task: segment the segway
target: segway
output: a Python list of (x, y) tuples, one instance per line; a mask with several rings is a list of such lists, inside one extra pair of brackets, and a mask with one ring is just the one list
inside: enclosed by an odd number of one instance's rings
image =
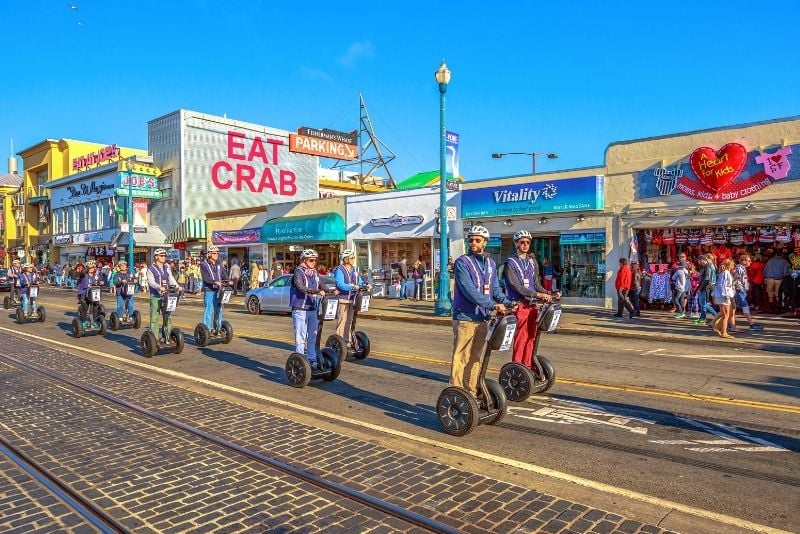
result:
[(3, 299), (3, 305), (5, 309), (10, 309), (15, 308), (21, 305), (20, 288), (16, 286), (16, 279), (12, 284), (10, 290), (10, 294)]
[[(336, 351), (328, 347), (320, 349), (324, 322), (337, 319), (338, 313), (338, 299), (325, 297), (321, 299), (317, 312), (320, 321), (315, 342), (318, 356), (316, 366), (312, 368), (305, 355), (294, 352), (288, 358), (285, 369), (287, 380), (292, 387), (302, 388), (309, 384), (311, 380), (323, 379), (328, 382), (334, 381), (339, 376), (341, 369), (341, 360)], [(344, 340), (337, 335), (343, 344)]]
[(197, 324), (194, 331), (194, 338), (198, 347), (206, 347), (213, 341), (219, 341), (224, 344), (230, 343), (233, 338), (233, 329), (231, 323), (224, 320), (220, 322), (221, 311), (228, 303), (233, 292), (232, 288), (228, 283), (224, 283), (217, 291), (215, 297), (215, 303), (212, 321), (213, 329), (209, 329), (203, 322)]
[(369, 310), (371, 296), (368, 289), (364, 288), (358, 288), (352, 310), (353, 315), (350, 327), (350, 339), (346, 340), (340, 336), (335, 334), (328, 337), (326, 341), (325, 346), (336, 351), (342, 361), (351, 356), (359, 360), (365, 359), (369, 354), (371, 349), (370, 340), (366, 333), (362, 331), (355, 331), (358, 314)]
[[(560, 304), (554, 303), (545, 303), (542, 307), (539, 314), (537, 331), (533, 346), (532, 365), (530, 369), (522, 363), (512, 362), (506, 363), (501, 369), (499, 376), (499, 381), (508, 399), (517, 402), (525, 401), (530, 395), (543, 393), (549, 390), (555, 382), (555, 371), (549, 359), (538, 354), (538, 348), (542, 332), (552, 333), (556, 331), (562, 311)], [(535, 306), (535, 300), (531, 303)]]
[(504, 417), (507, 411), (507, 401), (503, 388), (495, 381), (485, 377), (491, 353), (496, 350), (504, 351), (511, 348), (516, 330), (516, 318), (512, 315), (495, 315), (490, 321), (485, 343), (478, 382), (481, 398), (477, 399), (468, 391), (462, 387), (450, 386), (443, 390), (437, 401), (437, 417), (444, 431), (449, 435), (462, 436), (469, 434), (479, 424), (495, 425)]
[(181, 353), (184, 347), (184, 335), (180, 329), (176, 328), (172, 328), (167, 337), (166, 327), (169, 319), (177, 308), (180, 294), (177, 287), (170, 287), (168, 291), (163, 292), (159, 300), (159, 310), (161, 314), (162, 321), (159, 329), (158, 336), (147, 327), (141, 336), (140, 343), (142, 351), (144, 356), (149, 358), (154, 356), (158, 352), (165, 349), (170, 351), (175, 354)]
[(88, 289), (89, 304), (82, 298), (79, 304), (79, 317), (73, 319), (72, 324), (73, 337), (78, 338), (88, 334), (96, 334), (104, 336), (107, 330), (107, 326), (104, 307), (101, 303), (101, 287), (97, 286), (93, 286)]
[[(129, 317), (128, 312), (128, 308), (126, 304), (124, 313), (121, 317), (115, 310), (111, 312), (108, 319), (109, 327), (112, 331), (117, 331), (121, 328), (128, 328), (137, 329), (141, 328), (141, 313), (136, 309)], [(124, 296), (128, 299), (135, 299), (135, 282), (128, 282), (123, 287)]]
[[(16, 322), (19, 324), (23, 324), (27, 322), (45, 322), (46, 318), (46, 309), (42, 306), (38, 307), (35, 311), (30, 311), (25, 315), (20, 302), (20, 306), (16, 310)], [(35, 307), (35, 303), (38, 298), (38, 284), (35, 284), (28, 287), (29, 310), (33, 310)]]

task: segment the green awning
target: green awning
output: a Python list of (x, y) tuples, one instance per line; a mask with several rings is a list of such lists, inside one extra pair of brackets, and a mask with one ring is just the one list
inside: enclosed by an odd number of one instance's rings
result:
[[(396, 184), (396, 189), (401, 190), (406, 190), (423, 188), (435, 185), (439, 185), (440, 179), (440, 173), (438, 170), (432, 171), (418, 173)], [(449, 181), (453, 181), (452, 173), (447, 173), (445, 178)], [(456, 181), (459, 182), (463, 182), (463, 179), (459, 177)]]
[(181, 242), (185, 242), (189, 240), (201, 240), (205, 241), (207, 237), (207, 229), (206, 220), (188, 218), (183, 220), (181, 224), (172, 232), (166, 240), (166, 242), (172, 244)]
[(261, 243), (294, 243), (331, 242), (344, 241), (346, 237), (345, 221), (338, 213), (328, 213), (323, 215), (306, 217), (284, 217), (266, 222), (261, 229)]

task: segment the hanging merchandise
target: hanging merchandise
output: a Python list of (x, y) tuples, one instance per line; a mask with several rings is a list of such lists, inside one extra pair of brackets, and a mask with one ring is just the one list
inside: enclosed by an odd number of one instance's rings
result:
[(694, 246), (700, 245), (701, 240), (702, 236), (702, 230), (695, 228), (690, 230), (689, 229), (688, 244)]
[(794, 247), (799, 248), (800, 248), (800, 227), (796, 227), (793, 232), (792, 236), (794, 243)]
[(683, 245), (687, 244), (688, 239), (687, 235), (687, 231), (682, 229), (676, 229), (675, 234), (675, 245)]
[(635, 234), (630, 238), (630, 248), (629, 263), (638, 263), (639, 261), (638, 244), (638, 240)]
[(714, 234), (713, 240), (713, 244), (720, 245), (727, 243), (727, 238), (725, 230), (722, 228), (717, 228)]
[(775, 241), (781, 243), (787, 243), (792, 241), (791, 233), (790, 228), (786, 226), (782, 226), (777, 229), (775, 237)]
[(747, 227), (744, 232), (744, 245), (753, 245), (757, 242), (758, 238), (758, 232), (752, 227)]
[(711, 228), (707, 228), (703, 230), (703, 234), (701, 238), (700, 244), (708, 246), (713, 244), (714, 234)]
[(674, 245), (676, 241), (675, 238), (675, 231), (671, 229), (667, 229), (663, 231), (662, 243), (665, 245)]
[(774, 228), (770, 227), (761, 227), (759, 231), (759, 242), (765, 244), (773, 244), (775, 240), (775, 232)]
[(744, 231), (739, 228), (730, 231), (729, 236), (730, 244), (737, 246), (740, 246), (744, 244)]

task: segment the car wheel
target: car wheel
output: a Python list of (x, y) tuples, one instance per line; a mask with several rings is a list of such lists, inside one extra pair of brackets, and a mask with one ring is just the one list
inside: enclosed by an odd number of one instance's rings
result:
[(253, 295), (248, 298), (247, 303), (247, 309), (249, 314), (257, 315), (261, 313), (261, 309), (260, 304), (258, 297)]

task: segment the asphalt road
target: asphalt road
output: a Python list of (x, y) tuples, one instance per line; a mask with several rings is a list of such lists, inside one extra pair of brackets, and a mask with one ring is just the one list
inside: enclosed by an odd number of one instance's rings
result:
[[(289, 316), (251, 316), (239, 309), (226, 309), (226, 318), (233, 323), (237, 336), (231, 344), (199, 349), (191, 345), (191, 333), (203, 310), (189, 304), (179, 307), (173, 322), (187, 334), (187, 347), (181, 355), (161, 354), (149, 360), (141, 356), (138, 339), (142, 331), (125, 330), (102, 337), (72, 338), (69, 330), (75, 304), (72, 293), (43, 289), (41, 301), (48, 309), (47, 323), (16, 325), (9, 314), (0, 327), (69, 344), (59, 347), (82, 357), (125, 368), (127, 361), (179, 372), (251, 393), (229, 390), (215, 393), (327, 428), (550, 493), (673, 526), (692, 525), (693, 513), (663, 505), (662, 499), (705, 512), (706, 520), (720, 514), (783, 530), (800, 530), (800, 356), (603, 337), (546, 335), (539, 350), (552, 360), (559, 380), (549, 393), (512, 406), (506, 419), (497, 427), (481, 427), (465, 438), (453, 438), (440, 431), (433, 406), (448, 377), (453, 334), (447, 327), (367, 320), (358, 324), (372, 339), (373, 355), (361, 362), (347, 361), (336, 383), (316, 382), (301, 391), (288, 386), (283, 375), (286, 358), (293, 348)], [(510, 358), (506, 352), (492, 355), (490, 377)], [(208, 390), (208, 384), (191, 384), (181, 377), (159, 377), (188, 387)], [(141, 366), (133, 372), (154, 374)], [(148, 305), (137, 300), (144, 316)], [(106, 295), (106, 306), (112, 308), (112, 298)]]

